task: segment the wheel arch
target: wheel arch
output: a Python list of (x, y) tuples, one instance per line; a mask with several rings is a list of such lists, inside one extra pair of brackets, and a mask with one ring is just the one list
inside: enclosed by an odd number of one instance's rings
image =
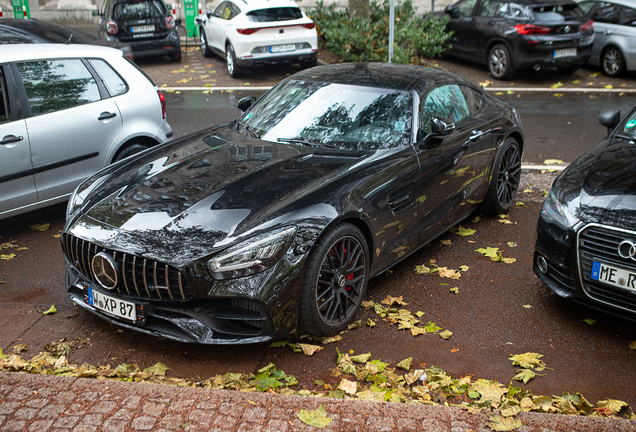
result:
[(494, 38), (489, 40), (487, 44), (483, 60), (486, 65), (488, 64), (488, 57), (490, 52), (493, 47), (500, 44), (505, 46), (510, 52), (511, 56), (511, 60), (514, 67), (514, 51), (511, 46), (509, 42), (505, 39), (499, 38)]
[(148, 145), (149, 148), (154, 146), (160, 144), (160, 142), (151, 137), (147, 136), (136, 136), (130, 138), (126, 141), (116, 148), (111, 157), (107, 160), (107, 164), (112, 164), (117, 158), (122, 151), (134, 144), (141, 144)]
[(360, 230), (363, 235), (366, 242), (369, 255), (369, 266), (372, 267), (374, 261), (373, 246), (373, 236), (369, 224), (358, 216), (349, 214), (350, 215), (344, 215), (331, 221), (327, 226), (325, 226), (316, 242), (325, 235), (325, 233), (328, 229), (343, 223), (348, 223)]

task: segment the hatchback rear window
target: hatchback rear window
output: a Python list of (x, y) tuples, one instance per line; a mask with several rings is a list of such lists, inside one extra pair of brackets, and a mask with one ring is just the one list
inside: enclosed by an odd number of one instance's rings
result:
[(558, 23), (573, 20), (578, 20), (584, 15), (577, 4), (563, 4), (561, 5), (554, 5), (533, 7), (532, 10), (534, 16), (537, 21)]
[(248, 20), (254, 22), (267, 22), (278, 21), (293, 20), (302, 18), (302, 13), (298, 7), (281, 7), (279, 8), (270, 8), (251, 11), (246, 13)]
[(165, 14), (165, 10), (161, 2), (152, 0), (153, 1), (138, 1), (126, 3), (117, 3), (114, 8), (113, 15), (115, 20), (133, 20), (155, 18), (162, 18)]

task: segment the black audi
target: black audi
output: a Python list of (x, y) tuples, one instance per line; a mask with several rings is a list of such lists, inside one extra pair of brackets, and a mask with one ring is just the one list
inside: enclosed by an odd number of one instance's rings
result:
[(465, 218), (477, 207), (494, 214), (509, 210), (517, 192), (524, 139), (521, 122), (515, 109), (462, 77), (437, 70), (405, 65), (356, 63), (313, 68), (286, 78), (257, 101), (252, 96), (239, 100), (240, 117), (231, 123), (219, 125), (152, 149), (108, 167), (80, 185), (69, 202), (67, 220), (61, 239), (66, 262), (66, 285), (71, 301), (111, 322), (132, 329), (177, 340), (210, 344), (258, 342), (287, 336), (299, 327), (315, 335), (332, 335), (344, 329), (353, 320), (364, 297), (368, 281)]
[(601, 113), (599, 120), (610, 132), (607, 137), (582, 155), (565, 169), (555, 181), (546, 199), (539, 219), (537, 238), (534, 256), (534, 273), (559, 296), (584, 302), (591, 306), (633, 318), (636, 313), (636, 107), (621, 123), (619, 110), (606, 110)]

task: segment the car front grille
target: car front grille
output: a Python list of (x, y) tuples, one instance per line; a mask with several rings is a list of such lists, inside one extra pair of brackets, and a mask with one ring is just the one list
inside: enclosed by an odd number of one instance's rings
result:
[(592, 225), (583, 229), (579, 235), (578, 245), (579, 263), (583, 289), (590, 297), (600, 302), (636, 313), (636, 291), (606, 284), (595, 280), (591, 278), (592, 265), (593, 261), (636, 272), (636, 262), (628, 258), (622, 258), (618, 253), (618, 247), (621, 242), (627, 239), (636, 239), (636, 232), (620, 230), (609, 227), (604, 227)]
[(176, 268), (166, 264), (105, 248), (69, 234), (65, 233), (60, 237), (63, 251), (68, 261), (88, 280), (98, 285), (91, 269), (91, 263), (94, 256), (102, 251), (111, 256), (118, 266), (118, 283), (112, 292), (133, 298), (167, 300), (186, 300), (189, 293), (189, 288), (186, 280)]

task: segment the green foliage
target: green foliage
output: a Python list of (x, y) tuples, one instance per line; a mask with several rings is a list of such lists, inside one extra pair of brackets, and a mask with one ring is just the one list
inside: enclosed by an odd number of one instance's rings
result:
[[(319, 35), (320, 45), (347, 62), (365, 61), (384, 62), (388, 61), (389, 4), (387, 0), (380, 4), (373, 0), (370, 5), (371, 10), (370, 19), (350, 18), (348, 11), (335, 11), (335, 4), (326, 7), (321, 0), (317, 4), (315, 9), (310, 10), (309, 14), (316, 24)], [(395, 14), (394, 53), (392, 61), (396, 63), (419, 64), (420, 57), (431, 58), (444, 52), (449, 46), (443, 46), (452, 34), (446, 31), (447, 18), (442, 20), (430, 14), (425, 17), (417, 17), (411, 0), (395, 3)]]

